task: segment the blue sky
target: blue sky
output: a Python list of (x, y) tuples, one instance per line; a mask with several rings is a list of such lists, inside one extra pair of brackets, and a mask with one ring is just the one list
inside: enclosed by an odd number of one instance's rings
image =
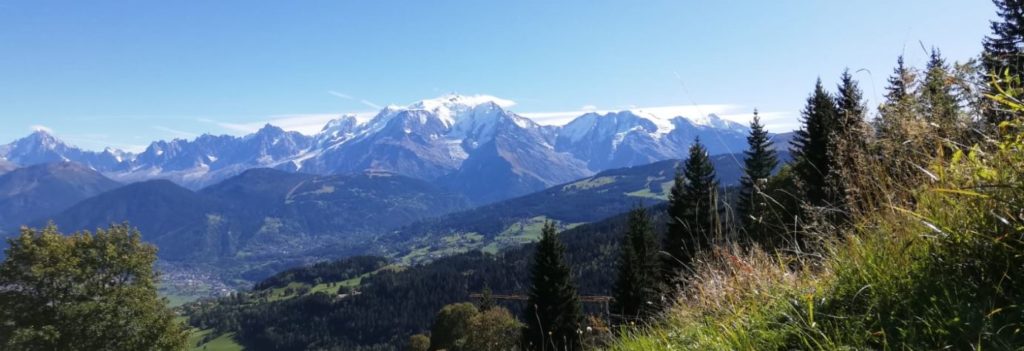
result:
[(0, 0), (0, 142), (8, 142), (42, 126), (81, 148), (99, 149), (106, 145), (137, 150), (156, 139), (190, 138), (202, 133), (241, 134), (269, 121), (307, 132), (331, 116), (349, 112), (369, 113), (386, 104), (404, 104), (449, 93), (488, 94), (517, 102), (511, 110), (531, 116), (564, 116), (584, 109), (613, 110), (634, 107), (681, 106), (691, 113), (717, 112), (742, 121), (755, 106), (768, 114), (775, 130), (795, 127), (797, 114), (818, 75), (831, 87), (845, 66), (855, 70), (871, 106), (875, 106), (898, 54), (905, 53), (909, 64), (922, 66), (927, 58), (920, 45), (939, 47), (953, 61), (977, 56), (995, 7), (986, 0), (840, 1), (611, 1), (589, 0), (545, 1), (103, 1)]

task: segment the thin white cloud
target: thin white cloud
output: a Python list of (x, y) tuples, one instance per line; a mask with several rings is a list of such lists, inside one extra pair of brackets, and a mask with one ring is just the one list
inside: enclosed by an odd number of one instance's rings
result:
[(560, 126), (568, 123), (580, 115), (590, 112), (596, 112), (592, 111), (574, 110), (576, 111), (564, 111), (540, 112), (518, 113), (518, 114), (528, 118), (542, 125), (551, 125)]
[[(759, 111), (758, 114), (761, 119), (761, 122), (765, 125), (769, 132), (776, 133), (784, 133), (798, 129), (801, 125), (797, 113), (791, 112), (785, 112), (777, 111), (773, 112)], [(745, 124), (749, 124), (752, 118), (752, 113), (729, 114), (719, 115), (721, 118)]]
[(150, 145), (142, 144), (120, 144), (118, 149), (132, 153), (137, 154), (144, 152), (148, 147)]
[(367, 106), (378, 110), (382, 108), (381, 106), (364, 99), (361, 99), (358, 101)]
[[(297, 114), (279, 115), (271, 116), (271, 118), (267, 123), (280, 127), (285, 130), (297, 132), (308, 135), (312, 135), (320, 132), (329, 121), (339, 118), (347, 114), (331, 113), (322, 113), (318, 114)], [(346, 115), (354, 115), (358, 121), (365, 122), (374, 116), (377, 112), (360, 112)]]
[(30, 126), (30, 128), (33, 132), (37, 131), (41, 131), (52, 134), (53, 133), (53, 129), (48, 127), (44, 125), (37, 125), (39, 124)]
[[(624, 110), (631, 110), (649, 113), (662, 118), (670, 118), (679, 116), (694, 118), (714, 114), (724, 119), (743, 124), (749, 123), (752, 117), (753, 108), (741, 105), (729, 104), (709, 104), (705, 105), (679, 105), (644, 107), (631, 106), (620, 110), (609, 110), (587, 109), (593, 105), (588, 105), (578, 110), (562, 111), (528, 112), (518, 114), (530, 118), (541, 125), (564, 125), (581, 115), (592, 112), (602, 114)], [(799, 126), (795, 113), (780, 111), (763, 111), (759, 112), (763, 122), (771, 129), (779, 131), (790, 131)]]
[(339, 118), (344, 115), (353, 115), (361, 123), (370, 120), (377, 112), (366, 111), (368, 112), (349, 113), (345, 114), (337, 113), (288, 114), (284, 115), (272, 115), (265, 119), (259, 121), (239, 123), (224, 122), (205, 118), (198, 119), (199, 121), (214, 124), (235, 134), (247, 134), (254, 133), (267, 124), (279, 127), (287, 131), (293, 131), (308, 135), (313, 135), (321, 131), (326, 124), (331, 120)]
[(597, 106), (593, 105), (585, 105), (581, 107), (580, 110), (585, 111), (594, 111), (598, 110)]
[(223, 122), (207, 118), (198, 118), (197, 120), (201, 122), (209, 123), (214, 124), (224, 129), (237, 133), (251, 133), (256, 131), (259, 129), (259, 125), (254, 129), (246, 123), (241, 124), (235, 123)]
[(372, 102), (368, 100), (354, 97), (348, 94), (343, 93), (335, 91), (328, 91), (328, 94), (341, 98), (348, 100), (355, 101), (360, 103), (371, 108), (378, 110), (382, 108), (381, 106)]
[(353, 100), (355, 99), (351, 96), (350, 95), (334, 91), (328, 91), (329, 95), (330, 94), (344, 99)]
[(99, 134), (83, 134), (81, 135), (73, 135), (63, 136), (62, 138), (76, 147), (80, 147), (89, 150), (102, 150), (108, 148), (112, 148), (133, 153), (141, 153), (149, 146), (146, 144), (136, 144), (112, 142), (108, 136)]
[(160, 125), (154, 125), (153, 128), (154, 129), (168, 133), (172, 135), (176, 138), (193, 138), (198, 134), (194, 133), (175, 129)]
[(519, 113), (524, 116), (533, 119), (540, 124), (551, 125), (562, 125), (583, 114), (593, 112), (602, 114), (624, 110), (632, 110), (650, 113), (660, 117), (669, 118), (678, 116), (691, 117), (705, 116), (709, 114), (724, 115), (738, 110), (744, 107), (738, 105), (722, 104), (710, 104), (706, 105), (679, 105), (644, 107), (630, 106), (626, 108), (615, 110), (610, 110), (584, 109), (569, 111), (539, 112), (535, 112)]

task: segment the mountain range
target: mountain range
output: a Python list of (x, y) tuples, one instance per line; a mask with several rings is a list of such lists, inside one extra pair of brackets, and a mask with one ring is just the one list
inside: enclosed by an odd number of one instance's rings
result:
[[(196, 192), (166, 180), (151, 180), (122, 185), (87, 167), (66, 161), (19, 168), (0, 177), (0, 227), (12, 233), (20, 225), (39, 227), (52, 222), (65, 232), (97, 229), (112, 223), (127, 222), (141, 230), (145, 241), (158, 245), (161, 261), (174, 265), (200, 266), (228, 281), (240, 278), (248, 281), (257, 280), (286, 267), (356, 254), (380, 254), (412, 264), (470, 250), (497, 251), (535, 240), (544, 220), (553, 220), (563, 229), (606, 218), (638, 205), (648, 205), (664, 201), (680, 160), (667, 160), (645, 165), (614, 169), (514, 198), (474, 208), (460, 195), (426, 181), (382, 171), (367, 171), (337, 175), (318, 175), (265, 168), (252, 169)], [(736, 154), (712, 156), (723, 186), (735, 185), (743, 171)]]
[(9, 144), (0, 146), (0, 173), (11, 164), (21, 167), (51, 162), (70, 161), (82, 164), (116, 181), (126, 183), (165, 178), (188, 189), (197, 190), (254, 168), (268, 168), (324, 175), (372, 171), (384, 171), (426, 181), (462, 194), (474, 204), (483, 204), (522, 195), (614, 168), (633, 166), (682, 157), (695, 138), (703, 140), (712, 154), (734, 153), (745, 149), (746, 126), (711, 115), (695, 118), (657, 115), (640, 110), (583, 114), (563, 126), (542, 126), (503, 107), (499, 99), (488, 96), (449, 95), (404, 106), (386, 106), (370, 120), (361, 123), (354, 115), (345, 115), (331, 121), (316, 135), (304, 135), (267, 124), (255, 133), (240, 137), (208, 134), (189, 140), (155, 141), (138, 154), (108, 148), (99, 152), (78, 149), (41, 130)]
[(92, 169), (73, 162), (55, 162), (35, 165), (10, 171), (0, 176), (0, 234), (5, 230), (11, 230), (34, 219), (60, 212), (85, 199), (121, 186), (121, 184), (105, 177)]
[(364, 240), (367, 236), (425, 218), (438, 216), (466, 208), (468, 203), (463, 197), (443, 190), (425, 181), (381, 171), (322, 176), (269, 169), (253, 169), (214, 185), (195, 192), (167, 180), (152, 180), (134, 183), (88, 198), (50, 217), (37, 220), (32, 226), (42, 226), (49, 220), (65, 231), (88, 230), (103, 227), (109, 224), (127, 221), (143, 233), (143, 239), (156, 245), (161, 259), (173, 262), (210, 262), (241, 257), (256, 262), (271, 261), (276, 258), (322, 246)]

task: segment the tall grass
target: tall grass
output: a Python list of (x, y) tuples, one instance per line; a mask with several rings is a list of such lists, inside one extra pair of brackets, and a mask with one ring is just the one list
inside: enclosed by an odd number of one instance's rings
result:
[[(851, 222), (843, 226), (810, 228), (820, 244), (816, 255), (770, 254), (758, 248), (723, 245), (700, 260), (688, 288), (680, 294), (679, 302), (654, 325), (625, 332), (610, 348), (614, 350), (862, 350), (1024, 350), (1024, 202), (1024, 129), (1019, 121), (1000, 125), (1000, 133), (989, 135), (967, 151), (943, 152), (962, 149), (955, 143), (931, 144), (919, 122), (911, 124), (915, 142), (877, 143), (892, 159), (872, 161), (872, 152), (852, 153), (850, 162), (858, 165), (856, 174), (845, 174), (843, 180), (854, 187)], [(1014, 97), (1005, 93), (996, 99), (1017, 112), (1024, 110)]]

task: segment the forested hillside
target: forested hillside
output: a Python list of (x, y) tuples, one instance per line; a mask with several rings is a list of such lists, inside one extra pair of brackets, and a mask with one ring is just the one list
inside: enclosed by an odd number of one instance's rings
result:
[[(674, 178), (681, 161), (667, 160), (644, 165), (610, 170), (585, 178), (524, 196), (413, 223), (376, 238), (383, 251), (410, 263), (417, 263), (471, 250), (481, 250), (492, 253), (538, 240), (544, 221), (554, 221), (561, 229), (569, 229), (581, 224), (590, 223), (623, 213), (636, 206), (650, 206), (666, 201)], [(724, 154), (711, 157), (723, 186), (731, 187), (739, 184), (743, 175), (742, 154)], [(779, 150), (779, 160), (790, 161), (789, 151)], [(780, 167), (773, 167), (770, 172), (775, 173)]]
[[(431, 263), (400, 270), (383, 270), (365, 277), (353, 289), (360, 294), (340, 298), (334, 294), (311, 294), (278, 301), (261, 294), (259, 289), (241, 296), (194, 304), (187, 310), (192, 324), (204, 329), (213, 328), (221, 332), (236, 332), (238, 342), (252, 350), (302, 349), (312, 344), (327, 348), (337, 346), (345, 348), (388, 349), (400, 344), (410, 335), (428, 330), (435, 312), (446, 304), (469, 300), (469, 293), (479, 293), (486, 283), (495, 293), (524, 294), (528, 286), (530, 259), (535, 244), (527, 244), (495, 255), (474, 251), (440, 259)], [(607, 220), (565, 231), (560, 236), (569, 248), (567, 259), (575, 267), (574, 276), (579, 283), (581, 292), (592, 295), (608, 295), (615, 277), (606, 273), (613, 270), (619, 243), (618, 237), (625, 223), (625, 216), (616, 216)], [(283, 286), (276, 277), (256, 285), (260, 287)], [(505, 303), (508, 308), (518, 311), (522, 309), (521, 303)], [(341, 282), (347, 279), (325, 279), (320, 283)], [(334, 265), (348, 265), (351, 260), (342, 260)], [(652, 212), (661, 213), (665, 207), (655, 207)], [(272, 336), (266, 330), (276, 330)], [(299, 278), (288, 282), (300, 282)]]

